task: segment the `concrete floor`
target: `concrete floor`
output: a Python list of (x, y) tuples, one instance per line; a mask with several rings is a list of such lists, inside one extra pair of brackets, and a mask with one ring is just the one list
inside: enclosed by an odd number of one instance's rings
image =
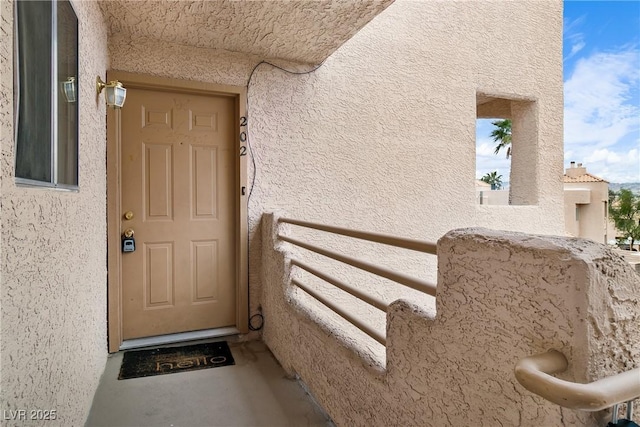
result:
[(233, 343), (228, 341), (236, 364), (232, 366), (220, 367), (195, 371), (123, 380), (117, 379), (123, 355), (122, 351), (110, 356), (93, 402), (86, 426), (136, 426), (198, 427), (231, 426), (334, 426), (328, 418), (296, 380), (289, 379), (266, 346), (260, 341)]

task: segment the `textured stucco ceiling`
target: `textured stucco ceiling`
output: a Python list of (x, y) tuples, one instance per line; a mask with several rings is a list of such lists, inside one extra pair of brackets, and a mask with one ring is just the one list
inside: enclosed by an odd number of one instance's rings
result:
[(111, 35), (123, 35), (132, 38), (148, 38), (160, 41), (253, 54), (267, 58), (277, 58), (309, 63), (319, 63), (325, 59), (367, 23), (395, 0), (300, 0), (236, 1), (222, 0), (206, 1), (104, 0), (100, 4)]

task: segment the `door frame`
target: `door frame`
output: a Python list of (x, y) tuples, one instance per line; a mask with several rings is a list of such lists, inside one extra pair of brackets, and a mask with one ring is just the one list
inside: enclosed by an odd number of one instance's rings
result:
[[(118, 352), (123, 341), (122, 326), (122, 287), (120, 258), (121, 254), (121, 224), (122, 218), (120, 181), (121, 111), (107, 107), (107, 258), (108, 282), (107, 286), (108, 298), (108, 352)], [(234, 143), (236, 153), (240, 153), (241, 146), (240, 133), (247, 129), (240, 129), (241, 117), (246, 117), (246, 87), (191, 81), (118, 71), (107, 71), (107, 81), (120, 80), (125, 88), (146, 89), (201, 95), (215, 95), (233, 98), (235, 102), (235, 124), (238, 131)], [(247, 186), (247, 156), (237, 155), (234, 166), (235, 170), (234, 175), (235, 181), (234, 192), (236, 225), (236, 297), (236, 328), (242, 333), (248, 333), (249, 296), (248, 281), (248, 234), (246, 190)]]

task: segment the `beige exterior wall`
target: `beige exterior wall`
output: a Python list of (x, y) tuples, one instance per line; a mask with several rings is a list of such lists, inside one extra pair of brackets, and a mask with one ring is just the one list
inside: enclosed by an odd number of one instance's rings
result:
[[(557, 203), (562, 193), (562, 5), (561, 1), (499, 2), (425, 2), (397, 0), (333, 54), (316, 72), (306, 75), (291, 75), (262, 64), (255, 72), (249, 91), (249, 135), (258, 170), (249, 206), (250, 226), (250, 280), (252, 313), (259, 304), (260, 235), (256, 232), (263, 211), (284, 208), (292, 217), (434, 240), (453, 228), (476, 225), (529, 232), (563, 234), (562, 205)], [(531, 167), (522, 173), (536, 177), (520, 184), (537, 204), (526, 206), (476, 206), (475, 177), (475, 150), (476, 95), (477, 91), (506, 98), (535, 100), (535, 124), (524, 123), (524, 128), (534, 127), (536, 151), (522, 154), (521, 161)], [(225, 84), (243, 85), (260, 58), (144, 40), (115, 39), (109, 44), (112, 69)], [(425, 270), (416, 260), (409, 260), (416, 270)], [(428, 263), (430, 274), (435, 275), (435, 263)], [(311, 67), (280, 64), (300, 70)]]
[[(73, 1), (79, 19), (80, 103), (79, 193), (15, 187), (14, 175), (12, 40), (13, 26), (13, 2), (3, 0), (0, 4), (0, 110), (1, 188), (2, 208), (0, 220), (1, 236), (1, 274), (0, 293), (1, 309), (0, 364), (2, 368), (0, 410), (56, 410), (58, 420), (46, 425), (83, 426), (106, 360), (106, 224), (105, 113), (104, 98), (95, 98), (95, 77), (104, 75), (108, 65), (106, 30), (96, 2)], [(25, 426), (43, 422), (25, 422)]]
[[(316, 73), (308, 76), (286, 76), (265, 66), (256, 76), (252, 93), (252, 139), (258, 158), (259, 173), (252, 207), (285, 209), (293, 216), (347, 224), (364, 228), (434, 239), (456, 226), (475, 225), (550, 233), (562, 233), (562, 207), (553, 202), (561, 195), (562, 120), (561, 33), (562, 19), (561, 2), (473, 2), (413, 2), (400, 0), (393, 4), (328, 59)], [(530, 189), (540, 203), (536, 206), (483, 207), (475, 205), (475, 143), (476, 93), (479, 89), (487, 93), (537, 98), (539, 151), (528, 162), (538, 164), (539, 188)], [(496, 65), (494, 57), (510, 58)]]

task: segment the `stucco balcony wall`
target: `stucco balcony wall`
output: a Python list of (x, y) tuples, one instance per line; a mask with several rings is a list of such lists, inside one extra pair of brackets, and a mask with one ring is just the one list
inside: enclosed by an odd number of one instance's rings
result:
[(386, 366), (380, 366), (367, 348), (361, 345), (335, 317), (308, 307), (289, 284), (291, 248), (277, 240), (277, 232), (288, 234), (294, 231), (277, 224), (278, 215), (263, 215), (262, 299), (265, 319), (264, 340), (287, 371), (299, 375), (319, 402), (338, 425), (516, 425), (521, 426), (604, 425), (607, 412), (589, 413), (563, 409), (528, 392), (516, 382), (512, 369), (520, 358), (556, 348), (568, 357), (570, 368), (560, 377), (577, 382), (588, 382), (636, 367), (640, 358), (640, 333), (635, 326), (640, 320), (640, 279), (625, 261), (605, 247), (586, 240), (532, 235), (476, 228), (453, 230), (438, 241), (438, 274), (437, 315), (408, 300), (397, 300), (387, 312)]

